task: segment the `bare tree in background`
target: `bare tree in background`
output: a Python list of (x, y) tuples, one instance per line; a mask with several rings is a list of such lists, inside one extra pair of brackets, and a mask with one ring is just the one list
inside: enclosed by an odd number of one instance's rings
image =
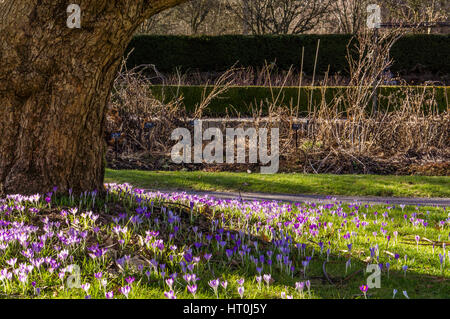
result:
[[(448, 21), (450, 9), (450, 1), (446, 0), (381, 0), (380, 5), (384, 10), (386, 18), (390, 21), (410, 23), (433, 22)], [(432, 29), (426, 28), (427, 32), (430, 33)]]
[(244, 1), (228, 0), (229, 6), (233, 11), (245, 25), (249, 32), (253, 34), (299, 34), (313, 29), (328, 10), (332, 0), (258, 0)]
[[(380, 4), (382, 12), (382, 21), (387, 22), (400, 22), (409, 23), (447, 21), (450, 10), (450, 0), (445, 0), (192, 0), (177, 8), (170, 9), (152, 17), (139, 28), (138, 33), (159, 34), (185, 34), (189, 35), (202, 34), (214, 35), (227, 34), (278, 34), (289, 33), (293, 34), (306, 32), (311, 33), (342, 33), (355, 34), (365, 28), (367, 16), (367, 6), (374, 3)], [(433, 29), (438, 32), (445, 32), (445, 30)]]
[(227, 5), (227, 0), (215, 0), (215, 4), (212, 8), (211, 12), (207, 18), (207, 20), (204, 25), (205, 33), (214, 35), (223, 34), (239, 34), (243, 33), (246, 34), (241, 23), (241, 20), (231, 11)]
[(201, 26), (204, 24), (208, 16), (217, 5), (220, 5), (218, 0), (191, 0), (180, 6), (174, 8), (176, 16), (176, 18), (183, 21), (189, 26), (191, 34), (198, 34)]
[(190, 35), (200, 35), (240, 34), (242, 30), (241, 20), (237, 18), (233, 12), (228, 9), (227, 0), (193, 0), (178, 7), (167, 10), (150, 18), (140, 26), (137, 32), (141, 34)]
[(331, 14), (328, 18), (328, 22), (333, 30), (331, 32), (337, 33), (354, 34), (358, 33), (361, 29), (365, 27), (366, 23), (367, 15), (367, 6), (375, 1), (373, 0), (336, 0), (332, 2), (331, 9)]
[(179, 25), (179, 21), (175, 20), (174, 9), (169, 9), (151, 17), (143, 22), (139, 27), (135, 33), (142, 34), (157, 33), (161, 34), (165, 34), (168, 30), (172, 30), (177, 25)]
[(242, 21), (243, 33), (244, 35), (248, 35), (249, 33), (249, 28), (248, 23), (249, 17), (248, 19), (249, 13), (249, 0), (242, 0), (242, 15), (243, 19), (241, 19)]

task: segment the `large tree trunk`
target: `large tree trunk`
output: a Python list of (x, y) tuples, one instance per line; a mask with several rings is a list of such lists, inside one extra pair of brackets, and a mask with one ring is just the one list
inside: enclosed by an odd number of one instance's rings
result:
[[(89, 0), (0, 0), (0, 195), (14, 193), (30, 194), (48, 192), (55, 186), (61, 191), (72, 189), (75, 193), (103, 189), (105, 145), (104, 130), (106, 107), (113, 81), (125, 49), (137, 27), (148, 17), (185, 0)], [(66, 23), (68, 17), (67, 8), (70, 3), (77, 3), (81, 8), (81, 28), (69, 29)]]

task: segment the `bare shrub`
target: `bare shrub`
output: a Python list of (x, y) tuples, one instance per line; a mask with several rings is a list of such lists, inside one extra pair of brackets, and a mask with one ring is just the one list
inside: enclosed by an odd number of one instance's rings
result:
[[(304, 77), (302, 69), (295, 75), (292, 68), (281, 75), (273, 64), (267, 64), (256, 73), (243, 69), (232, 69), (216, 77), (211, 91), (204, 90), (202, 101), (196, 106), (194, 114), (187, 116), (182, 96), (177, 96), (174, 100), (163, 102), (153, 96), (149, 87), (155, 82), (182, 84), (187, 81), (185, 73), (169, 79), (153, 69), (154, 77), (144, 77), (143, 68), (130, 70), (123, 69), (116, 80), (110, 104), (110, 114), (108, 118), (108, 136), (115, 132), (120, 132), (120, 137), (110, 141), (112, 154), (118, 154), (123, 159), (134, 161), (133, 167), (148, 168), (181, 168), (170, 162), (170, 151), (175, 142), (170, 140), (171, 131), (178, 127), (185, 127), (193, 131), (193, 126), (189, 124), (193, 119), (202, 119), (212, 99), (219, 98), (232, 86), (256, 78), (272, 91), (271, 99), (256, 101), (251, 106), (253, 115), (238, 125), (270, 129), (278, 126), (280, 139), (280, 166), (282, 171), (299, 171), (315, 173), (410, 173), (407, 168), (433, 163), (450, 163), (450, 118), (448, 112), (438, 113), (436, 99), (432, 90), (407, 87), (399, 94), (392, 94), (387, 97), (387, 109), (372, 108), (374, 93), (385, 81), (384, 75), (392, 63), (388, 50), (402, 34), (403, 30), (398, 29), (381, 33), (377, 43), (370, 32), (364, 31), (358, 33), (348, 47), (348, 56), (350, 77), (348, 81), (349, 86), (330, 101), (325, 98), (330, 82), (327, 74), (317, 81), (314, 74), (308, 78)], [(300, 88), (306, 84), (320, 85), (322, 97), (320, 104), (316, 104), (310, 95), (299, 97), (298, 101), (287, 101), (279, 88), (296, 85)], [(189, 169), (225, 170), (242, 170), (253, 169), (255, 165), (190, 165)], [(308, 116), (299, 119), (299, 106), (301, 99), (308, 99)], [(230, 105), (224, 120), (241, 116)], [(155, 159), (165, 159), (166, 167), (155, 163)], [(236, 121), (224, 122), (221, 128)], [(321, 48), (318, 42), (317, 51)]]
[(150, 81), (140, 73), (146, 69), (144, 68), (126, 70), (124, 63), (122, 69), (119, 73), (114, 83), (109, 105), (109, 111), (107, 119), (107, 133), (110, 137), (110, 143), (114, 145), (114, 151), (123, 155), (129, 155), (137, 152), (144, 151), (150, 152), (154, 154), (162, 154), (166, 153), (169, 146), (166, 139), (170, 137), (171, 132), (186, 117), (181, 98), (165, 103), (157, 99), (152, 95)]
[(108, 105), (109, 109), (107, 117), (106, 130), (107, 139), (110, 147), (107, 157), (111, 160), (123, 160), (135, 163), (139, 162), (150, 169), (155, 158), (169, 158), (172, 146), (176, 143), (171, 138), (172, 131), (180, 126), (193, 130), (192, 121), (196, 119), (201, 119), (204, 111), (208, 106), (212, 99), (217, 98), (227, 90), (232, 83), (230, 79), (233, 72), (233, 68), (221, 75), (215, 82), (211, 91), (207, 92), (205, 87), (201, 101), (195, 108), (194, 113), (188, 116), (183, 100), (183, 96), (179, 96), (169, 101), (165, 101), (163, 90), (163, 97), (158, 99), (152, 94), (151, 87), (153, 78), (144, 75), (148, 75), (148, 68), (153, 68), (153, 72), (164, 82), (164, 77), (151, 65), (140, 66), (130, 70), (126, 69), (126, 64), (124, 63), (114, 83), (111, 97)]
[(327, 104), (324, 97), (327, 89), (326, 78), (321, 89), (323, 96), (321, 105), (312, 105), (308, 117), (308, 127), (300, 144), (307, 146), (285, 155), (289, 162), (300, 157), (305, 171), (314, 172), (338, 172), (350, 164), (358, 167), (355, 171), (373, 172), (376, 162), (393, 160), (406, 162), (412, 160), (437, 160), (448, 161), (450, 153), (449, 146), (449, 112), (438, 113), (436, 99), (433, 93), (429, 93), (425, 86), (421, 92), (407, 87), (400, 96), (392, 95), (388, 97), (388, 109), (384, 110), (372, 108), (374, 94), (383, 82), (383, 74), (392, 64), (388, 51), (403, 32), (400, 28), (380, 34), (379, 42), (374, 42), (369, 32), (363, 31), (356, 36), (356, 46), (353, 51), (349, 46), (348, 55), (350, 78), (350, 86), (339, 95), (335, 96), (332, 102)]

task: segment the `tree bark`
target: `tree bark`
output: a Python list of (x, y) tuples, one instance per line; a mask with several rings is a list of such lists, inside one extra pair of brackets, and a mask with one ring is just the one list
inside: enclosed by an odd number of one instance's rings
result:
[[(94, 190), (103, 191), (105, 144), (104, 131), (106, 107), (113, 81), (127, 45), (137, 27), (148, 17), (186, 0), (74, 0), (70, 1), (54, 0), (0, 0), (0, 195), (15, 193), (31, 194), (48, 192), (56, 186), (61, 193), (71, 189), (75, 193)], [(66, 22), (68, 17), (67, 8), (72, 2), (81, 6), (81, 28), (69, 29)]]

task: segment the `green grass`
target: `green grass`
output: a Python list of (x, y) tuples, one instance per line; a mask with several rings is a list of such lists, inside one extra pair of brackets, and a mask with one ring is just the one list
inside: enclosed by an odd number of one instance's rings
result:
[[(449, 298), (450, 259), (446, 259), (445, 265), (441, 268), (438, 255), (445, 252), (441, 244), (447, 242), (449, 229), (447, 210), (435, 207), (390, 207), (381, 205), (356, 207), (337, 203), (327, 207), (306, 205), (294, 206), (280, 215), (278, 208), (268, 211), (252, 206), (251, 211), (233, 206), (207, 209), (198, 202), (192, 211), (189, 207), (189, 199), (161, 199), (139, 195), (124, 187), (111, 190), (106, 198), (81, 197), (81, 201), (70, 198), (54, 198), (49, 206), (42, 200), (36, 203), (22, 202), (26, 210), (19, 211), (17, 203), (6, 202), (11, 208), (0, 212), (0, 220), (8, 221), (7, 228), (33, 225), (42, 228), (37, 232), (31, 232), (27, 241), (38, 243), (40, 234), (44, 231), (44, 218), (50, 218), (49, 227), (56, 228), (63, 234), (73, 233), (74, 229), (87, 232), (87, 238), (74, 245), (65, 246), (71, 259), (59, 260), (60, 266), (57, 271), (48, 271), (48, 265), (29, 274), (27, 283), (21, 285), (16, 277), (0, 284), (0, 298), (84, 298), (86, 294), (82, 289), (67, 287), (68, 272), (62, 281), (58, 276), (62, 268), (72, 264), (80, 265), (80, 283), (90, 283), (89, 295), (93, 298), (104, 298), (105, 291), (114, 291), (114, 298), (125, 299), (119, 290), (130, 276), (135, 278), (129, 298), (163, 298), (168, 286), (164, 279), (168, 274), (179, 273), (174, 288), (178, 299), (192, 298), (186, 287), (179, 264), (188, 248), (192, 248), (193, 256), (203, 256), (207, 251), (213, 255), (208, 263), (203, 259), (195, 265), (194, 272), (199, 277), (197, 299), (214, 299), (215, 295), (208, 285), (209, 280), (219, 278), (228, 282), (227, 290), (219, 288), (219, 297), (239, 299), (237, 279), (244, 279), (245, 299), (265, 299), (280, 298), (283, 291), (295, 298), (306, 299), (334, 298), (363, 299), (359, 287), (367, 283), (368, 273), (364, 273), (367, 264), (384, 264), (380, 279), (380, 287), (368, 290), (368, 298), (390, 299), (394, 289), (398, 290), (396, 299), (404, 299), (402, 292), (406, 290), (410, 298)], [(259, 287), (256, 281), (257, 271), (251, 260), (236, 253), (229, 259), (225, 253), (225, 248), (241, 247), (235, 239), (227, 240), (227, 231), (236, 236), (242, 231), (242, 244), (252, 248), (250, 255), (256, 258), (263, 254), (267, 258), (269, 250), (273, 252), (273, 266), (264, 265), (262, 274), (271, 274), (274, 280), (268, 288), (264, 283)], [(28, 262), (23, 253), (25, 248), (16, 241), (10, 241), (0, 257), (0, 269), (13, 270), (6, 262), (12, 258), (19, 258), (15, 267)], [(166, 275), (154, 272), (148, 262), (142, 270), (131, 266), (117, 267), (117, 259), (126, 255), (144, 260), (154, 259), (166, 265)], [(295, 272), (290, 274), (278, 266), (275, 256), (281, 252), (277, 240), (283, 240), (289, 249), (289, 258), (295, 265)], [(51, 236), (36, 257), (52, 257), (56, 259), (62, 244), (56, 236)], [(149, 243), (161, 238), (165, 245), (161, 252), (139, 242), (147, 237), (149, 230), (160, 232)], [(145, 207), (152, 211), (151, 218), (145, 218), (141, 224), (134, 224), (127, 219), (137, 214), (137, 207)], [(109, 248), (103, 259), (89, 257), (87, 248), (95, 243)], [(127, 231), (120, 235), (112, 230), (116, 223), (110, 218), (125, 211), (129, 216), (118, 223)], [(305, 290), (303, 294), (295, 291), (295, 282), (311, 281), (311, 295)], [(223, 239), (228, 243), (220, 249), (217, 240), (207, 241), (206, 234), (218, 235), (223, 228)], [(294, 224), (302, 216), (307, 218), (303, 232), (297, 232)], [(105, 290), (93, 275), (100, 272), (108, 282)], [(301, 263), (308, 256), (312, 256), (311, 262), (305, 273)], [(80, 212), (91, 211), (100, 216), (96, 221)], [(273, 232), (261, 226), (282, 227), (283, 232)], [(327, 260), (326, 271), (333, 283), (326, 281), (322, 264)], [(309, 232), (310, 226), (316, 226), (320, 225), (316, 236)], [(295, 243), (306, 243), (305, 252), (300, 252)], [(376, 256), (370, 257), (370, 247), (378, 247)], [(180, 219), (169, 221), (169, 210)], [(69, 212), (71, 207), (80, 207), (77, 213)], [(196, 248), (194, 242), (204, 242), (202, 248)], [(420, 236), (420, 246), (413, 240), (416, 235)], [(28, 211), (33, 207), (39, 209), (39, 214)], [(319, 241), (325, 244), (323, 252), (318, 245)], [(42, 290), (37, 294), (32, 282)], [(347, 270), (345, 265), (350, 258), (351, 265)], [(118, 243), (119, 238), (125, 238), (123, 245)], [(325, 252), (328, 248), (331, 252), (328, 259)], [(390, 262), (389, 274), (385, 265)], [(408, 265), (406, 274), (401, 268)], [(344, 238), (345, 234), (352, 234), (350, 238)], [(168, 205), (168, 210), (159, 207)], [(180, 227), (177, 233), (174, 226)], [(353, 245), (349, 251), (348, 243)], [(171, 245), (177, 246), (173, 251)], [(152, 272), (148, 277), (146, 271)]]
[(166, 171), (111, 170), (107, 169), (104, 182), (129, 183), (136, 187), (151, 189), (169, 189), (207, 191), (232, 191), (298, 194), (343, 195), (362, 196), (422, 197), (450, 197), (450, 177), (408, 176), (353, 175), (307, 174), (281, 174), (266, 175), (255, 173), (204, 172)]

